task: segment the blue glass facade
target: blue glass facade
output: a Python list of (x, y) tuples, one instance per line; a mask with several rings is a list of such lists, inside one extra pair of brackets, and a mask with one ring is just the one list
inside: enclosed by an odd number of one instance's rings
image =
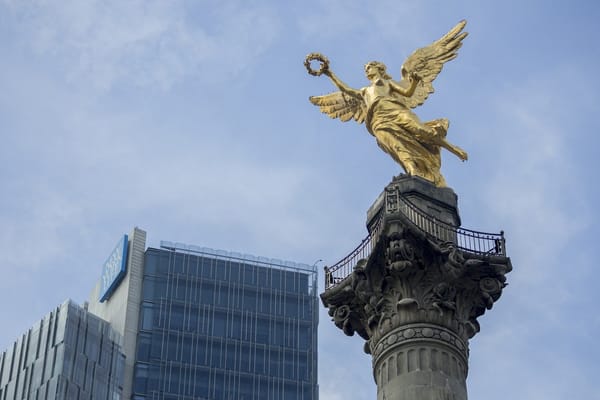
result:
[(224, 253), (163, 248), (159, 249), (148, 248), (145, 255), (142, 298), (133, 387), (133, 398), (137, 399), (284, 400), (318, 400), (317, 371), (317, 333), (318, 313), (316, 291), (316, 270), (275, 263), (271, 261), (232, 256)]
[(71, 301), (67, 301), (50, 313), (16, 341), (11, 348), (0, 355), (0, 400), (18, 400), (22, 399), (53, 400), (71, 399), (78, 400), (115, 400), (121, 398), (124, 357), (121, 351), (119, 335), (112, 331), (108, 323), (93, 315)]
[(114, 282), (103, 266), (102, 277), (90, 294), (84, 308), (69, 300), (51, 312), (0, 355), (0, 400), (117, 400), (121, 399), (276, 400), (318, 400), (317, 369), (317, 340), (318, 306), (315, 268), (305, 265), (165, 242), (160, 249), (145, 247), (145, 231), (135, 228), (127, 241), (123, 240), (123, 252), (127, 247), (127, 271), (111, 289), (109, 297), (105, 288)]

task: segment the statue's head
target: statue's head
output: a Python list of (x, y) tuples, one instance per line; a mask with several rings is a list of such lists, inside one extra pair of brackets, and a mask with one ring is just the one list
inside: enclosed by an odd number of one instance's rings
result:
[(386, 71), (386, 67), (384, 63), (377, 61), (372, 61), (365, 64), (365, 72), (367, 76), (367, 78), (371, 79), (371, 77), (376, 70), (384, 79), (392, 79), (390, 75), (388, 75)]

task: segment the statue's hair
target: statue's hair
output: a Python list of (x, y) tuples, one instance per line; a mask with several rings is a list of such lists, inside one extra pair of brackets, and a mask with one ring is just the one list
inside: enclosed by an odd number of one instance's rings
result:
[(380, 70), (385, 79), (392, 79), (392, 77), (391, 76), (387, 74), (386, 70), (387, 68), (385, 64), (381, 62), (377, 61), (371, 61), (366, 64), (365, 65), (365, 73), (368, 67), (374, 67)]

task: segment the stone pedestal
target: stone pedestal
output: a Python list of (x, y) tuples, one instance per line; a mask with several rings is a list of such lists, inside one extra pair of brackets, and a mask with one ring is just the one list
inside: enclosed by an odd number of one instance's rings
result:
[[(458, 229), (460, 222), (455, 194), (450, 188), (439, 188), (420, 178), (401, 176), (392, 181), (368, 212), (368, 221), (370, 253), (367, 257), (357, 260), (352, 267), (339, 265), (331, 267), (326, 274), (331, 278), (339, 270), (353, 271), (346, 276), (338, 276), (321, 296), (323, 304), (328, 307), (334, 323), (348, 335), (359, 334), (365, 341), (364, 351), (372, 355), (373, 371), (378, 390), (377, 400), (467, 400), (466, 380), (468, 369), (468, 340), (479, 331), (478, 318), (498, 300), (505, 285), (505, 275), (512, 269), (510, 259), (506, 256), (503, 236)], [(478, 245), (469, 247), (463, 243), (476, 240)]]

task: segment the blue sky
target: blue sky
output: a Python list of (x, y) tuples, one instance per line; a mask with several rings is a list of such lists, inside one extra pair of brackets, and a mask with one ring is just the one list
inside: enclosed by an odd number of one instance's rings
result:
[[(461, 19), (467, 19), (468, 36), (458, 58), (445, 66), (434, 85), (437, 91), (416, 111), (422, 119), (450, 118), (449, 140), (470, 152), (466, 164), (446, 152), (442, 169), (448, 183), (458, 195), (463, 226), (481, 231), (505, 231), (514, 268), (502, 298), (480, 321), (482, 330), (472, 341), (468, 390), (472, 399), (598, 399), (600, 298), (595, 270), (598, 230), (598, 137), (600, 5), (593, 1), (550, 3), (542, 1), (483, 2), (306, 0), (301, 2), (257, 1), (34, 1), (0, 0), (0, 321), (0, 348), (5, 348), (50, 309), (69, 297), (82, 303), (100, 275), (100, 266), (120, 236), (136, 225), (147, 231), (150, 247), (167, 240), (309, 263), (322, 259), (331, 266), (364, 238), (366, 210), (399, 168), (375, 143), (363, 126), (329, 119), (306, 99), (334, 90), (325, 77), (310, 77), (302, 65), (305, 55), (316, 50), (327, 55), (335, 72), (353, 88), (367, 85), (362, 65), (372, 59), (384, 61), (397, 79), (402, 62), (412, 51), (437, 39)], [(322, 400), (375, 398), (369, 355), (362, 354), (362, 339), (344, 336), (322, 311), (320, 326), (320, 386)]]

